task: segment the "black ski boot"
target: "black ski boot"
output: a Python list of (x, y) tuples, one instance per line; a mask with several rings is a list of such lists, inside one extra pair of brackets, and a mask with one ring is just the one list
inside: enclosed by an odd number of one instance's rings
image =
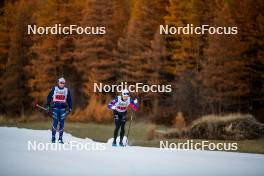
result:
[(64, 143), (62, 139), (63, 138), (59, 138), (58, 142), (61, 144), (65, 144)]
[(119, 146), (124, 147), (124, 145), (122, 141), (120, 143), (119, 141)]
[(116, 140), (114, 140), (112, 144), (112, 146), (117, 146)]
[(56, 143), (56, 138), (54, 137), (52, 137), (51, 141), (52, 143)]

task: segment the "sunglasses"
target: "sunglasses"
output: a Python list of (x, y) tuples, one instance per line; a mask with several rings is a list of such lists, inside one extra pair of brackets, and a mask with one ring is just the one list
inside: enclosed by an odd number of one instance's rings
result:
[(66, 84), (64, 82), (60, 82), (59, 84)]
[(124, 93), (124, 95), (128, 96), (130, 94), (128, 93)]

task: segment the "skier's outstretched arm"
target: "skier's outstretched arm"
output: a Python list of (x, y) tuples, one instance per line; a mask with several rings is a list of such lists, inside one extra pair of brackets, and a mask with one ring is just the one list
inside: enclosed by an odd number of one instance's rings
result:
[(138, 108), (137, 101), (137, 99), (134, 99), (134, 101), (131, 97), (130, 102), (130, 106), (135, 112)]
[(108, 107), (107, 105), (108, 109), (112, 109), (111, 110), (115, 109), (115, 105), (118, 101), (118, 98), (117, 97), (111, 101), (108, 105)]

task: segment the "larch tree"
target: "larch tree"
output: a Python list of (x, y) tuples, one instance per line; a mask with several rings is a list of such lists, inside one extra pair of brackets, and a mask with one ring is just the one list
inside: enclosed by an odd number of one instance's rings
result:
[(133, 5), (131, 11), (130, 19), (128, 23), (126, 31), (126, 35), (120, 38), (118, 42), (118, 46), (117, 50), (118, 54), (117, 59), (121, 66), (119, 70), (119, 80), (126, 81), (131, 83), (140, 82), (147, 82), (148, 78), (145, 74), (147, 65), (151, 61), (144, 58), (145, 52), (148, 52), (151, 47), (151, 42), (154, 38), (157, 29), (159, 25), (163, 23), (163, 17), (166, 13), (166, 9), (167, 1), (156, 0), (148, 1), (141, 1), (137, 0), (133, 1)]
[(4, 67), (4, 71), (2, 75), (2, 80), (1, 85), (3, 86), (1, 92), (2, 96), (1, 97), (3, 106), (4, 106), (6, 114), (24, 115), (25, 111), (28, 109), (28, 105), (31, 99), (29, 97), (29, 90), (27, 86), (27, 82), (28, 76), (27, 71), (26, 73), (25, 68), (29, 63), (29, 49), (32, 44), (32, 40), (27, 33), (27, 26), (28, 22), (32, 21), (32, 17), (34, 5), (34, 1), (29, 2), (23, 0), (12, 3), (7, 3), (4, 12), (5, 17), (8, 19), (8, 23), (4, 24), (9, 28), (6, 34), (9, 38), (8, 47), (8, 53), (5, 53), (6, 51), (2, 50), (5, 54), (6, 60)]
[(249, 81), (250, 93), (248, 99), (244, 100), (244, 110), (253, 114), (261, 121), (264, 122), (263, 115), (264, 111), (263, 107), (264, 97), (264, 57), (263, 53), (264, 53), (263, 43), (264, 23), (264, 15), (263, 11), (264, 5), (263, 1), (259, 0), (255, 1), (245, 0), (240, 1), (234, 0), (230, 4), (232, 14), (239, 30), (239, 34), (240, 40), (246, 43), (246, 48), (242, 54), (242, 57), (247, 58), (248, 61), (247, 68), (249, 71), (249, 78), (248, 76)]
[[(175, 102), (175, 106), (174, 110), (183, 112), (184, 116), (191, 117), (196, 113), (199, 108), (198, 95), (199, 97), (199, 89), (196, 78), (197, 73), (201, 70), (201, 61), (205, 60), (205, 56), (203, 52), (203, 49), (206, 45), (207, 40), (206, 35), (192, 34), (184, 34), (179, 29), (177, 34), (168, 34), (164, 35), (166, 42), (166, 46), (170, 56), (165, 60), (164, 65), (164, 72), (167, 76), (168, 82), (172, 84), (174, 90), (170, 98), (166, 98), (171, 102)], [(204, 8), (204, 3), (194, 0), (190, 1), (170, 0), (167, 10), (169, 14), (164, 17), (165, 23), (167, 25), (170, 27), (184, 27), (188, 25), (199, 26), (206, 24), (210, 24), (209, 13), (205, 13), (205, 9), (207, 9), (207, 4)], [(200, 16), (203, 15), (203, 18)]]
[[(38, 100), (44, 100), (51, 88), (56, 82), (59, 77), (65, 77), (67, 81), (68, 85), (71, 89), (73, 93), (80, 93), (79, 84), (83, 81), (79, 80), (79, 76), (80, 77), (73, 64), (75, 58), (73, 53), (75, 49), (74, 39), (74, 34), (70, 35), (64, 34), (44, 34), (40, 35), (33, 35), (34, 44), (31, 48), (31, 58), (32, 56), (31, 64), (28, 68), (28, 72), (31, 74), (31, 78), (29, 79), (28, 84), (31, 89), (31, 96)], [(75, 3), (78, 1), (57, 1), (50, 0), (46, 1), (42, 1), (39, 6), (39, 10), (35, 12), (34, 16), (35, 24), (38, 26), (48, 26), (61, 25), (62, 27), (72, 25), (79, 21), (81, 16), (79, 12), (82, 7), (80, 3)]]
[[(205, 50), (208, 59), (203, 65), (201, 73), (203, 85), (202, 90), (202, 95), (206, 98), (205, 105), (207, 108), (207, 113), (221, 113), (229, 111), (234, 112), (243, 110), (243, 104), (248, 97), (250, 89), (249, 84), (249, 71), (246, 66), (248, 63), (248, 58), (243, 57), (242, 54), (245, 50), (246, 46), (244, 42), (242, 41), (238, 35), (225, 35), (213, 34), (208, 37), (208, 46)], [(230, 7), (228, 3), (222, 1), (222, 4), (218, 6), (218, 12), (214, 21), (214, 26), (236, 26), (235, 22), (230, 12)]]
[[(113, 2), (105, 0), (99, 1), (94, 0), (90, 0), (86, 2), (86, 3), (82, 12), (82, 17), (80, 25), (85, 27), (87, 26), (91, 27), (94, 32), (98, 34), (82, 35), (75, 39), (75, 43), (77, 47), (75, 54), (76, 59), (74, 64), (78, 70), (81, 74), (84, 81), (84, 91), (87, 96), (93, 96), (93, 83), (100, 83), (107, 84), (112, 83), (115, 78), (115, 66), (116, 62), (113, 58), (113, 51), (115, 47), (115, 42), (116, 35), (114, 31), (115, 24), (113, 20), (114, 16), (114, 9)], [(105, 34), (99, 34), (99, 31), (100, 30), (105, 30)]]
[[(3, 105), (4, 105), (4, 94), (3, 92), (5, 88), (4, 79), (4, 77), (3, 77), (6, 70), (7, 58), (8, 58), (9, 42), (9, 32), (10, 26), (7, 25), (10, 23), (8, 18), (7, 18), (10, 14), (8, 16), (8, 11), (6, 10), (10, 9), (7, 4), (3, 4), (5, 5), (1, 6), (0, 13), (0, 93), (1, 91), (0, 98), (0, 104)], [(3, 106), (1, 106), (0, 111), (2, 113), (4, 113), (5, 109), (5, 107)]]

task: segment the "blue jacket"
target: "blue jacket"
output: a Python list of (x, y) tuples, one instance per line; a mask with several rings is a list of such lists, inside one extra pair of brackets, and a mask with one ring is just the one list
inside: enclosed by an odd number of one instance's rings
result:
[[(52, 102), (53, 97), (55, 88), (55, 86), (54, 86), (49, 93), (47, 97), (47, 102), (46, 106), (48, 106), (49, 107), (51, 103), (51, 107), (54, 108), (63, 109), (67, 107), (67, 106), (68, 103), (68, 108), (71, 109), (72, 109), (72, 100), (71, 95), (69, 89), (68, 90), (67, 97), (66, 99), (67, 104), (66, 103), (60, 103)], [(59, 87), (58, 87), (60, 89), (64, 89)]]

